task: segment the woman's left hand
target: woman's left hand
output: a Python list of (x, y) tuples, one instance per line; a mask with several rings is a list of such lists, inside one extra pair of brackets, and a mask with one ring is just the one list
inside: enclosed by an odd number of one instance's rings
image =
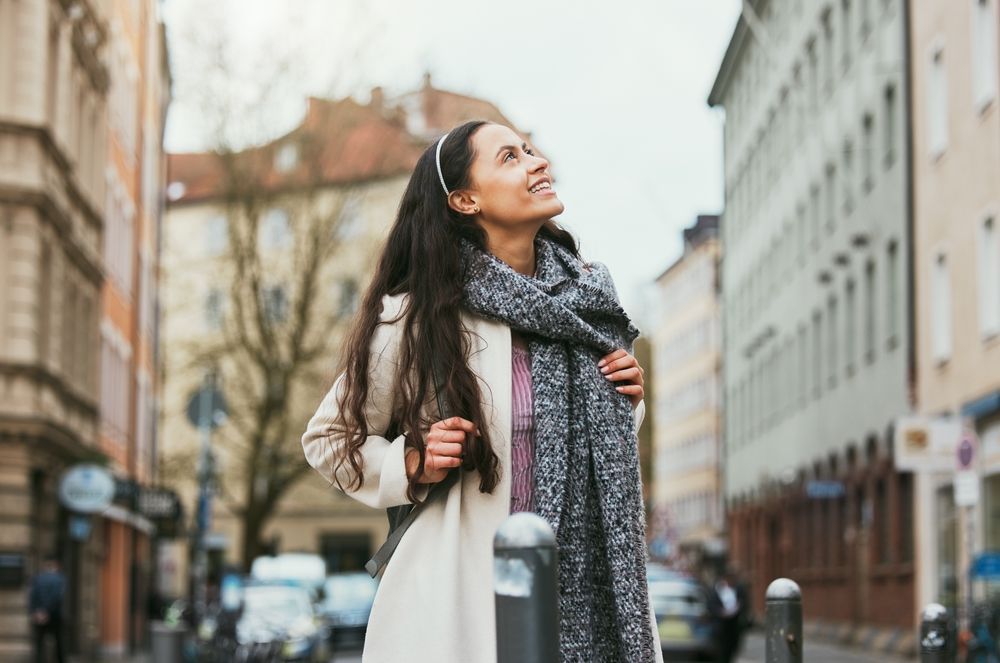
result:
[(634, 356), (630, 354), (623, 349), (619, 349), (612, 353), (607, 355), (598, 363), (598, 367), (608, 380), (615, 382), (624, 382), (628, 384), (616, 386), (617, 391), (628, 396), (634, 409), (644, 397), (643, 381), (644, 371)]

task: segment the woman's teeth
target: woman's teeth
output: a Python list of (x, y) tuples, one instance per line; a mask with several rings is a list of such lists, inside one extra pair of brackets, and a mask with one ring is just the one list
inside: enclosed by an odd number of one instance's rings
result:
[(550, 183), (543, 182), (535, 186), (530, 189), (530, 193), (537, 193), (542, 190), (551, 189)]

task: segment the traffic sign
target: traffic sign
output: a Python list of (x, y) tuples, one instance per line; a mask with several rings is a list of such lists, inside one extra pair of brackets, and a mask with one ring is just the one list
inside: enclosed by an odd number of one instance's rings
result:
[(957, 467), (959, 471), (967, 470), (971, 469), (975, 460), (978, 442), (974, 433), (968, 430), (964, 430), (962, 436), (959, 441), (956, 450)]
[(975, 506), (979, 502), (980, 492), (979, 478), (976, 472), (969, 470), (964, 470), (956, 473), (954, 483), (954, 499), (956, 506), (967, 507)]

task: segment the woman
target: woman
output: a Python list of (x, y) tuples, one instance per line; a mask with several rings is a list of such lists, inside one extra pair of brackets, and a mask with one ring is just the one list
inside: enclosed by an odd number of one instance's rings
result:
[[(371, 614), (363, 657), (366, 662), (493, 663), (496, 657), (491, 541), (497, 529), (512, 511), (534, 510), (555, 529), (560, 555), (561, 648), (564, 661), (642, 663), (662, 660), (646, 587), (643, 513), (635, 432), (643, 419), (643, 370), (627, 350), (638, 333), (620, 306), (605, 267), (581, 261), (574, 239), (551, 219), (563, 211), (548, 173), (548, 165), (507, 126), (470, 121), (445, 135), (419, 158), (346, 348), (344, 370), (309, 423), (302, 442), (309, 464), (348, 494), (373, 507), (382, 508), (423, 500), (430, 486), (456, 471), (462, 474), (444, 495), (431, 501), (403, 537), (384, 571)], [(435, 404), (436, 383), (457, 416), (441, 417)]]

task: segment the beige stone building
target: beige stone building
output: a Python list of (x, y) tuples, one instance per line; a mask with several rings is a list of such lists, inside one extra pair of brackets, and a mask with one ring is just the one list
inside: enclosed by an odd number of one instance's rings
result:
[[(981, 475), (980, 500), (970, 511), (954, 505), (957, 435), (946, 441), (951, 450), (936, 469), (918, 473), (919, 603), (938, 600), (954, 608), (963, 604), (966, 570), (971, 554), (1000, 550), (1000, 238), (1000, 115), (998, 95), (998, 0), (937, 1), (910, 3), (913, 97), (913, 168), (914, 262), (918, 400), (921, 413), (933, 418), (954, 417), (978, 438), (978, 454), (972, 468)], [(971, 525), (973, 533), (972, 551), (965, 549), (965, 531)]]
[[(311, 99), (300, 127), (256, 150), (270, 179), (279, 183), (261, 221), (262, 254), (274, 301), (297, 302), (293, 252), (296, 221), (314, 212), (327, 219), (340, 240), (332, 258), (323, 265), (316, 313), (330, 322), (319, 330), (326, 338), (328, 350), (311, 364), (311, 375), (291, 385), (296, 395), (287, 413), (289, 425), (280, 452), (294, 468), (307, 469), (299, 441), (305, 425), (334, 379), (340, 344), (359, 297), (366, 288), (377, 257), (414, 164), (425, 147), (447, 129), (468, 119), (481, 118), (510, 124), (491, 103), (433, 88), (428, 77), (420, 90), (389, 99), (376, 87), (367, 105), (348, 99), (334, 101)], [(219, 339), (235, 307), (227, 298), (233, 273), (227, 228), (233, 217), (220, 196), (223, 171), (216, 156), (209, 154), (171, 154), (169, 200), (164, 236), (163, 281), (163, 405), (160, 430), (163, 476), (181, 491), (188, 513), (193, 513), (197, 487), (194, 477), (199, 436), (184, 414), (189, 399), (200, 383), (207, 367), (197, 353)], [(312, 471), (306, 471), (282, 497), (263, 529), (261, 553), (308, 551), (323, 555), (329, 572), (360, 569), (388, 533), (386, 515), (347, 498)], [(236, 423), (231, 418), (214, 433), (222, 489), (213, 508), (211, 540), (229, 562), (241, 563), (243, 555), (241, 519), (234, 515), (253, 480), (237, 485), (231, 479), (243, 461), (233, 453), (229, 438)], [(281, 187), (282, 178), (303, 166), (311, 153), (321, 155), (312, 163), (320, 174), (307, 190)], [(222, 365), (223, 394), (238, 399), (234, 375)], [(186, 564), (183, 551), (178, 551), (178, 569)]]
[(720, 243), (718, 236), (719, 216), (700, 215), (693, 226), (684, 231), (684, 253), (657, 280), (659, 319), (651, 334), (654, 385), (652, 402), (653, 420), (652, 553), (673, 556), (683, 551), (696, 554), (720, 536), (723, 526), (720, 470), (721, 352), (719, 282)]
[[(112, 324), (123, 330), (122, 341), (135, 349), (136, 358), (152, 353), (153, 326), (145, 327), (144, 345), (132, 343), (139, 336), (129, 322), (155, 294), (150, 280), (141, 294), (135, 290), (139, 271), (116, 269), (140, 251), (138, 241), (109, 256), (109, 225), (119, 218), (127, 196), (133, 212), (142, 218), (147, 262), (153, 262), (159, 205), (162, 120), (168, 93), (164, 41), (154, 2), (24, 0), (0, 3), (0, 490), (4, 505), (4, 523), (0, 531), (0, 660), (27, 660), (31, 647), (26, 585), (44, 555), (58, 555), (68, 579), (66, 610), (71, 616), (66, 633), (69, 652), (103, 660), (142, 645), (144, 604), (131, 583), (149, 562), (149, 551), (117, 545), (115, 534), (150, 524), (134, 512), (133, 497), (152, 472), (135, 454), (135, 401), (118, 392), (112, 400), (101, 398), (109, 376), (102, 371), (103, 330)], [(114, 478), (117, 499), (105, 512), (84, 519), (70, 512), (56, 496), (60, 478), (70, 466), (86, 461), (106, 466)], [(109, 444), (106, 425), (112, 409), (121, 413), (128, 436)], [(130, 287), (125, 298), (107, 283), (109, 271)], [(132, 142), (120, 143), (126, 130)], [(126, 382), (136, 374), (127, 368)]]

